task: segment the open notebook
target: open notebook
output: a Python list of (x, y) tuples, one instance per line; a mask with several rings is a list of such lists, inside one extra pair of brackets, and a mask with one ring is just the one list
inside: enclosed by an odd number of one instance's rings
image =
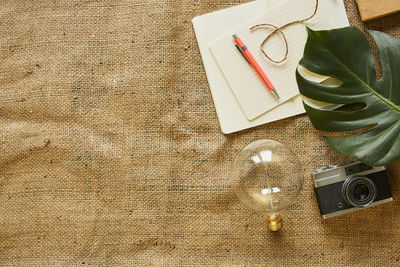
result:
[[(230, 8), (195, 17), (192, 21), (210, 88), (222, 132), (227, 134), (299, 114), (304, 113), (304, 110), (301, 96), (296, 96), (270, 111), (251, 121), (248, 120), (242, 111), (240, 106), (233, 94), (230, 88), (208, 48), (208, 44), (220, 36), (233, 31), (242, 24), (266, 12), (270, 8), (280, 3), (280, 0), (258, 0)], [(327, 0), (325, 1), (337, 27), (343, 27), (348, 26), (348, 22), (344, 7), (343, 0)]]
[[(302, 56), (307, 37), (306, 27), (302, 23), (292, 25), (282, 30), (288, 42), (288, 55), (286, 60), (279, 64), (274, 63), (265, 58), (260, 50), (259, 46), (267, 35), (272, 32), (273, 28), (260, 29), (251, 32), (250, 28), (255, 25), (266, 23), (279, 26), (309, 17), (315, 9), (315, 0), (289, 0), (272, 9), (266, 13), (242, 25), (234, 31), (243, 41), (274, 85), (279, 94), (280, 100), (268, 91), (265, 85), (236, 48), (231, 33), (228, 32), (216, 40), (209, 44), (209, 48), (232, 90), (247, 119), (252, 120), (299, 94), (295, 76), (295, 71)], [(315, 16), (305, 24), (315, 30), (325, 30), (335, 28), (335, 25), (329, 14), (325, 5), (321, 1)], [(285, 47), (281, 34), (276, 34), (265, 44), (265, 49), (271, 57), (277, 59), (282, 58), (285, 52)]]

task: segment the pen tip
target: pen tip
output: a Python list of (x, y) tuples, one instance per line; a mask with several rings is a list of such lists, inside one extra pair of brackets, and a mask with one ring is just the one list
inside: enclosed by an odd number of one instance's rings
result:
[(277, 92), (276, 88), (272, 89), (271, 91), (277, 99), (280, 99), (279, 94)]
[(235, 32), (232, 36), (236, 39), (238, 38), (238, 36)]

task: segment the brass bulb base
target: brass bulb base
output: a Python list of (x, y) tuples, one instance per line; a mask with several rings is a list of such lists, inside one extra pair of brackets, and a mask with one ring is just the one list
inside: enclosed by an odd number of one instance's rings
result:
[(268, 226), (269, 230), (275, 232), (279, 231), (282, 227), (282, 217), (279, 215), (270, 215), (272, 216), (268, 216)]

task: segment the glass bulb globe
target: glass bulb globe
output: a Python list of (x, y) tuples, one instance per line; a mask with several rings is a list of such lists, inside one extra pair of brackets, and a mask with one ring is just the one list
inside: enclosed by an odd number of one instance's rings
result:
[(278, 212), (293, 203), (296, 197), (300, 192), (303, 181), (303, 167), (296, 154), (279, 142), (271, 140), (258, 140), (246, 146), (235, 159), (233, 163), (232, 184), (235, 193), (240, 201), (247, 207), (259, 213), (267, 215), (269, 220), (268, 226), (273, 231), (278, 231), (281, 227), (281, 218)]

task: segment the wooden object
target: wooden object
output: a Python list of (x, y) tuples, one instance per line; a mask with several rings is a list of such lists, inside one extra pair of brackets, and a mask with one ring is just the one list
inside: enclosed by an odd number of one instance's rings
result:
[(356, 0), (361, 17), (362, 21), (367, 21), (382, 17), (388, 15), (395, 13), (400, 11), (400, 0)]

